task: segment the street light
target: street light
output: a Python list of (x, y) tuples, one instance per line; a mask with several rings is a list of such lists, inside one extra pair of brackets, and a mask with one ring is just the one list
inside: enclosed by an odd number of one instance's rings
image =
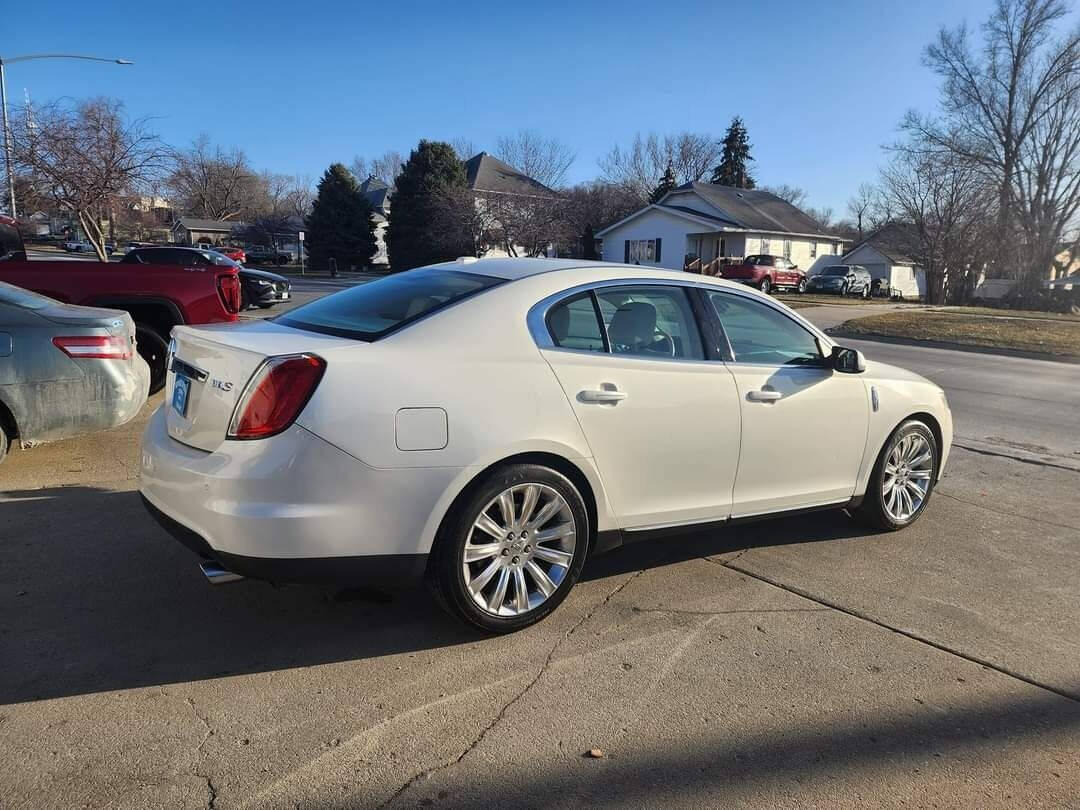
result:
[(0, 57), (0, 109), (2, 109), (2, 121), (4, 140), (5, 163), (10, 212), (12, 218), (16, 218), (16, 210), (14, 186), (13, 165), (8, 118), (6, 102), (6, 87), (4, 71), (5, 65), (25, 61), (40, 59), (73, 59), (112, 63), (119, 65), (133, 65), (134, 61), (117, 58), (106, 58), (73, 54), (51, 53), (47, 54), (35, 54), (6, 58)]

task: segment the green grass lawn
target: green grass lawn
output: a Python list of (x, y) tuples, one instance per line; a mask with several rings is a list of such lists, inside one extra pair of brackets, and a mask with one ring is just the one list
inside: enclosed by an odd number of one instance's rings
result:
[(993, 315), (976, 312), (938, 312), (923, 310), (907, 310), (853, 319), (845, 322), (839, 331), (850, 336), (879, 336), (951, 343), (981, 347), (1027, 351), (1080, 359), (1080, 318), (1072, 316), (1060, 318), (1000, 317), (1008, 311), (990, 310)]

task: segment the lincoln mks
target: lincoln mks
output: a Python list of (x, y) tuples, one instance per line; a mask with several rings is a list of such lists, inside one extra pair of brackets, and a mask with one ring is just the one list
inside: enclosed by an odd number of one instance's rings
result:
[(172, 534), (201, 556), (204, 574), (215, 583), (247, 577), (279, 582), (389, 582), (400, 577), (425, 577), (439, 601), (452, 613), (489, 632), (507, 632), (534, 623), (555, 609), (574, 585), (588, 556), (631, 540), (659, 536), (696, 526), (813, 509), (844, 509), (878, 530), (899, 530), (921, 517), (947, 459), (952, 433), (950, 410), (940, 387), (910, 372), (871, 361), (834, 341), (784, 305), (740, 283), (664, 270), (568, 260), (465, 259), (397, 274), (327, 296), (267, 321), (174, 328), (165, 398), (143, 436), (140, 489), (149, 510)]

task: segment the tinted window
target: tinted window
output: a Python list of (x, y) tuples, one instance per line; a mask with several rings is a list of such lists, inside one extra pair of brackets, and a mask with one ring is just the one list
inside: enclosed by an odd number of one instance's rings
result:
[(752, 255), (745, 258), (745, 263), (750, 265), (773, 266), (776, 257), (769, 255)]
[(562, 348), (588, 351), (605, 352), (604, 340), (591, 295), (585, 293), (560, 302), (549, 310), (546, 320), (549, 332), (555, 345)]
[(15, 258), (24, 259), (22, 243), (19, 234), (14, 226), (4, 223), (0, 223), (0, 260), (11, 259)]
[(365, 340), (374, 340), (422, 316), (501, 283), (503, 279), (477, 274), (433, 268), (427, 268), (403, 272), (345, 290), (309, 303), (275, 319), (282, 324), (300, 329)]
[(686, 291), (680, 287), (646, 286), (599, 288), (596, 293), (612, 353), (638, 355), (659, 358), (705, 359), (702, 342)]
[(822, 274), (826, 276), (838, 276), (845, 277), (849, 272), (849, 268), (846, 266), (832, 266), (825, 269)]
[(720, 320), (729, 341), (736, 362), (776, 365), (818, 365), (823, 361), (815, 338), (812, 334), (789, 317), (767, 305), (739, 296), (709, 291), (708, 297)]

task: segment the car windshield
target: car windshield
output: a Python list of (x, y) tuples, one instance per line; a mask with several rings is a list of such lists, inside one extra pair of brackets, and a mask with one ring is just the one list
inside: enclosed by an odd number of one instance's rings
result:
[(345, 290), (309, 303), (275, 319), (279, 323), (291, 327), (328, 334), (365, 340), (375, 340), (423, 316), (503, 282), (501, 278), (452, 270), (427, 268), (403, 272)]
[(849, 272), (849, 268), (846, 266), (834, 266), (826, 268), (821, 275), (828, 276), (846, 276)]
[(0, 281), (0, 303), (8, 304), (31, 310), (40, 310), (56, 303), (53, 299)]
[(752, 265), (773, 266), (773, 257), (769, 255), (751, 255), (746, 257), (745, 264)]

